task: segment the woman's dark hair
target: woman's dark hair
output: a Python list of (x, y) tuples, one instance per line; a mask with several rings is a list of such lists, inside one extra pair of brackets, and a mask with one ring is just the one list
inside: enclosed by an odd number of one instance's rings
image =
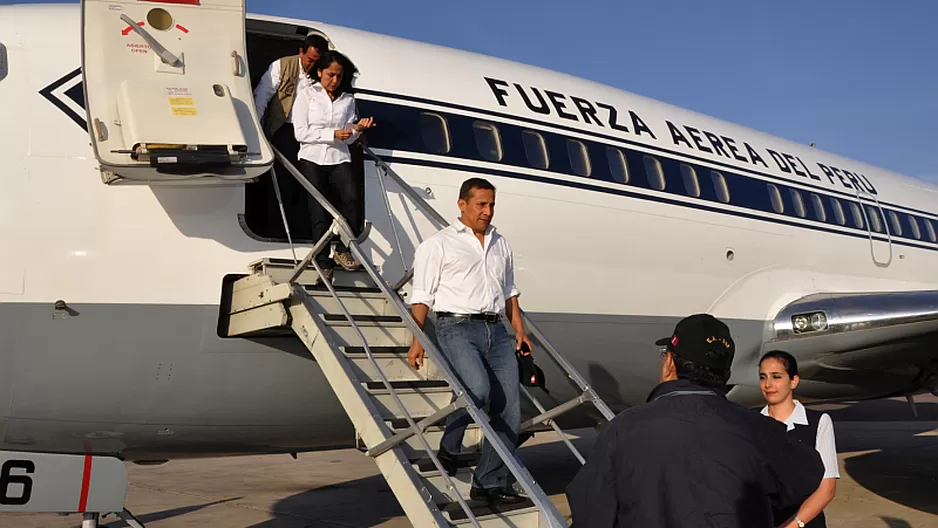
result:
[(334, 63), (339, 63), (343, 70), (342, 80), (336, 91), (336, 97), (340, 96), (345, 93), (353, 93), (353, 88), (352, 83), (354, 78), (358, 71), (350, 59), (338, 51), (332, 50), (328, 50), (321, 53), (319, 58), (314, 65), (309, 74), (310, 78), (315, 82), (320, 82), (319, 71), (326, 69)]
[(759, 363), (760, 366), (766, 359), (777, 359), (783, 366), (791, 379), (798, 375), (798, 368), (796, 359), (790, 354), (786, 352), (778, 350), (773, 350), (763, 355)]

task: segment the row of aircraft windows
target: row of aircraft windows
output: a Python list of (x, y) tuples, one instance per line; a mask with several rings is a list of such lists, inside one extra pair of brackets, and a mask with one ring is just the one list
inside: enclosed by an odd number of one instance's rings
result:
[[(938, 242), (938, 233), (932, 220), (856, 202), (764, 182), (753, 178), (589, 141), (583, 141), (548, 132), (536, 131), (503, 123), (497, 124), (464, 116), (443, 114), (369, 102), (373, 107), (367, 109), (372, 115), (384, 115), (383, 123), (396, 123), (398, 127), (383, 127), (382, 133), (372, 136), (374, 146), (410, 150), (518, 165), (669, 192), (847, 227), (865, 229), (868, 223), (872, 231), (910, 239)], [(418, 125), (419, 139), (413, 136), (406, 125)], [(412, 122), (418, 111), (419, 123)]]
[[(931, 242), (938, 242), (938, 234), (932, 220), (890, 210), (881, 209), (868, 204), (862, 206), (854, 201), (846, 201), (850, 216), (846, 215), (844, 206), (840, 199), (830, 196), (825, 197), (833, 215), (828, 215), (828, 208), (823, 197), (815, 193), (808, 193), (814, 219), (824, 222), (832, 221), (841, 226), (848, 226), (865, 230), (868, 222), (872, 231), (882, 234), (886, 233), (887, 226), (890, 235), (921, 240), (926, 239)], [(800, 190), (789, 188), (794, 214), (801, 218), (807, 218), (809, 214)], [(786, 209), (780, 189), (771, 183), (767, 185), (773, 209), (776, 213), (785, 214)]]

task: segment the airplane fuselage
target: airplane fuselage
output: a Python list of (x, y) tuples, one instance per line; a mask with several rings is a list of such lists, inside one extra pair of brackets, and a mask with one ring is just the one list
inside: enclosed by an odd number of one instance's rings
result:
[[(374, 116), (379, 125), (368, 142), (441, 213), (455, 219), (458, 184), (470, 175), (488, 178), (498, 187), (497, 226), (514, 247), (522, 305), (616, 411), (641, 402), (657, 381), (659, 358), (653, 343), (686, 314), (707, 311), (729, 322), (738, 347), (732, 382), (741, 403), (759, 403), (757, 357), (778, 342), (774, 333), (776, 315), (793, 301), (818, 293), (935, 291), (938, 260), (938, 189), (916, 180), (597, 84), (507, 61), (323, 24), (255, 16), (256, 47), (279, 24), (288, 29), (301, 25), (318, 29), (357, 63), (360, 114)], [(0, 248), (0, 450), (115, 453), (131, 460), (242, 453), (287, 452), (350, 446), (355, 439), (352, 427), (313, 359), (297, 340), (288, 338), (238, 339), (218, 336), (219, 300), (225, 277), (245, 274), (249, 263), (263, 257), (293, 258), (287, 241), (252, 231), (252, 213), (245, 204), (254, 188), (246, 184), (210, 187), (105, 186), (89, 142), (82, 97), (79, 12), (76, 6), (0, 7), (0, 38), (8, 66), (0, 74), (0, 107), (5, 125), (0, 133)], [(915, 334), (885, 362), (830, 365), (809, 354), (800, 398), (867, 398), (922, 390), (927, 365), (935, 365), (932, 336)], [(402, 276), (419, 241), (433, 232), (432, 224), (391, 188), (389, 215), (371, 164), (367, 165), (366, 215), (375, 225), (368, 249), (390, 281)], [(570, 393), (559, 373), (547, 370), (557, 401)], [(905, 229), (867, 229), (873, 212)], [(437, 118), (448, 137), (441, 144), (427, 139)], [(130, 32), (126, 51), (151, 61)], [(391, 222), (403, 237), (403, 253), (395, 247)], [(492, 136), (498, 148), (483, 149)], [(854, 207), (865, 220), (856, 225)]]

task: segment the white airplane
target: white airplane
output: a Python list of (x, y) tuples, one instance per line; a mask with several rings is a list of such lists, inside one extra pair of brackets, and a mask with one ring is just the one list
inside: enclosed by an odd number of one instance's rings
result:
[[(374, 116), (378, 125), (367, 137), (370, 147), (441, 215), (455, 218), (456, 189), (467, 176), (486, 177), (499, 188), (496, 224), (514, 246), (523, 307), (615, 411), (642, 402), (657, 381), (659, 358), (653, 343), (688, 313), (710, 312), (730, 324), (737, 346), (729, 397), (749, 406), (760, 403), (757, 360), (768, 349), (787, 349), (801, 361), (803, 400), (864, 399), (938, 391), (938, 186), (576, 77), (490, 57), (311, 21), (247, 14), (242, 0), (88, 0), (79, 5), (0, 6), (0, 185), (0, 447), (5, 453), (90, 454), (146, 463), (191, 457), (307, 451), (349, 447), (356, 441), (351, 423), (316, 363), (295, 337), (226, 337), (222, 292), (258, 258), (294, 259), (270, 185), (250, 183), (269, 170), (274, 156), (260, 132), (250, 90), (273, 59), (294, 53), (309, 32), (320, 33), (358, 65), (357, 96), (361, 116)], [(364, 248), (390, 281), (404, 275), (417, 244), (437, 228), (397, 187), (382, 191), (373, 162), (366, 162), (366, 216), (374, 225)], [(193, 151), (144, 139), (175, 135), (212, 147)], [(293, 224), (298, 250), (311, 247), (301, 225)], [(23, 499), (23, 486), (0, 490), (0, 496)], [(548, 387), (560, 387), (562, 375), (548, 370)], [(22, 474), (4, 468), (0, 484)], [(593, 423), (583, 413), (566, 424)]]

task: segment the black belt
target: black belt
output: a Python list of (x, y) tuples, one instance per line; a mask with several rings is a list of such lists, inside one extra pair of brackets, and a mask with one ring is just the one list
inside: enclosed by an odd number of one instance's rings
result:
[(437, 318), (453, 318), (477, 320), (493, 323), (499, 323), (501, 319), (500, 314), (494, 313), (456, 314), (458, 313), (444, 312), (436, 312)]

